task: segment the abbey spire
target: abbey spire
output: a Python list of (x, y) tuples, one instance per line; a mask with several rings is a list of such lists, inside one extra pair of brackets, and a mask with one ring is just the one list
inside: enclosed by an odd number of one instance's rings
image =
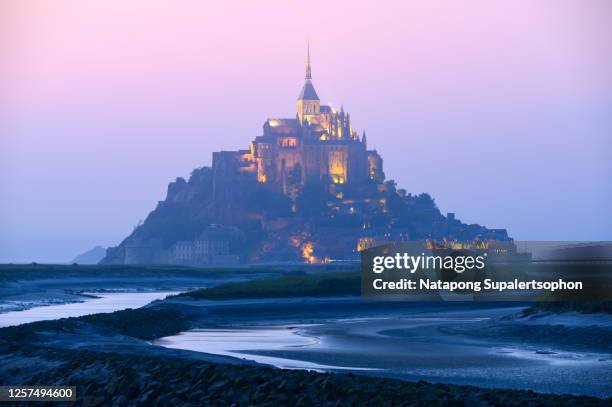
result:
[(307, 52), (307, 58), (305, 80), (303, 87), (298, 97), (297, 106), (297, 113), (300, 124), (304, 124), (310, 119), (319, 115), (320, 111), (320, 101), (312, 83), (312, 77), (310, 55), (310, 49), (308, 43)]
[(305, 80), (311, 80), (312, 78), (311, 72), (310, 57), (310, 53), (309, 44), (308, 42), (307, 49), (307, 62), (306, 71)]

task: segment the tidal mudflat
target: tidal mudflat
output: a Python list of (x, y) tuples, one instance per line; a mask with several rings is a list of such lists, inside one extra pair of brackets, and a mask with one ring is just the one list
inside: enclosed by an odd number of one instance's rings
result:
[(181, 349), (212, 354), (228, 356), (273, 366), (283, 369), (301, 369), (319, 371), (351, 370), (356, 371), (374, 369), (352, 366), (334, 366), (311, 362), (297, 358), (286, 358), (278, 356), (268, 356), (257, 352), (290, 350), (297, 349), (314, 349), (321, 340), (315, 336), (300, 334), (306, 326), (297, 327), (293, 326), (271, 326), (269, 327), (248, 327), (221, 329), (194, 329), (176, 335), (163, 338), (153, 341), (153, 345), (176, 349)]
[[(606, 314), (524, 312), (527, 304), (365, 302), (353, 294), (359, 290), (352, 278), (316, 278), (302, 277), (308, 296), (295, 289), (287, 297), (270, 296), (284, 293), (282, 283), (256, 281), (258, 299), (236, 295), (236, 289), (249, 289), (245, 283), (234, 283), (212, 290), (212, 299), (205, 294), (173, 296), (133, 309), (36, 322), (0, 328), (0, 381), (7, 384), (71, 384), (80, 388), (77, 405), (118, 405), (133, 404), (162, 405), (188, 403), (288, 404), (323, 405), (342, 399), (341, 405), (393, 405), (414, 401), (432, 404), (467, 402), (471, 404), (606, 405), (610, 400), (610, 316)], [(211, 285), (227, 282), (231, 275), (220, 275)], [(103, 286), (94, 295), (108, 295), (111, 287)], [(40, 281), (33, 281), (37, 295), (43, 291)], [(50, 282), (61, 287), (61, 279)]]
[[(532, 404), (546, 406), (569, 405), (597, 406), (609, 405), (609, 399), (563, 394), (549, 394), (517, 389), (490, 389), (485, 381), (481, 387), (375, 377), (365, 371), (321, 373), (319, 369), (275, 369), (236, 357), (166, 348), (150, 344), (156, 339), (210, 324), (219, 326), (221, 321), (237, 321), (242, 307), (235, 303), (213, 306), (209, 304), (181, 306), (165, 299), (144, 308), (51, 321), (43, 321), (0, 329), (0, 380), (7, 384), (47, 385), (51, 383), (77, 385), (78, 399), (75, 405), (95, 406), (136, 404), (157, 405), (207, 404), (268, 405), (348, 405), (401, 405), (417, 401), (425, 405), (454, 404), (519, 406)], [(309, 300), (302, 299), (283, 305), (296, 306), (308, 314), (321, 307), (327, 311), (327, 323), (334, 321), (352, 324), (380, 318), (384, 309), (352, 299), (340, 299), (333, 308), (329, 300), (312, 299), (314, 307), (309, 307)], [(271, 312), (261, 317), (269, 322), (296, 316)], [(341, 317), (349, 307), (367, 317), (354, 318)], [(287, 331), (325, 327), (318, 324), (313, 326), (284, 326)], [(293, 344), (298, 348), (311, 345), (310, 338)], [(251, 311), (261, 313), (263, 309), (256, 306)], [(331, 364), (342, 364), (325, 356)], [(357, 336), (369, 335), (357, 329)], [(370, 359), (376, 359), (376, 352), (370, 352)], [(442, 349), (440, 357), (450, 357)], [(204, 305), (203, 315), (197, 310)]]
[(36, 265), (0, 265), (0, 327), (44, 320), (106, 312), (111, 312), (127, 308), (136, 308), (171, 294), (210, 287), (223, 283), (245, 281), (277, 275), (274, 271), (243, 269), (198, 269), (185, 267), (157, 266), (120, 266)]
[[(230, 356), (287, 369), (309, 369), (337, 372), (351, 370), (364, 374), (413, 380), (504, 388), (518, 388), (544, 392), (583, 394), (605, 397), (612, 396), (612, 384), (609, 379), (612, 368), (612, 352), (603, 341), (594, 340), (591, 347), (580, 342), (578, 337), (588, 335), (612, 339), (612, 318), (583, 316), (581, 324), (579, 316), (560, 318), (522, 318), (520, 312), (524, 308), (474, 305), (435, 307), (428, 305), (405, 304), (403, 308), (396, 305), (383, 316), (384, 304), (364, 304), (358, 299), (343, 299), (323, 301), (319, 299), (285, 300), (277, 299), (273, 301), (255, 301), (249, 306), (250, 314), (261, 310), (261, 325), (251, 318), (248, 324), (240, 325), (232, 318), (236, 303), (229, 301), (224, 307), (216, 303), (212, 312), (226, 315), (227, 328), (195, 329), (157, 340), (153, 344), (167, 347)], [(296, 306), (303, 312), (313, 310), (309, 318), (291, 318)], [(538, 337), (538, 331), (552, 327), (548, 337)], [(564, 335), (576, 337), (574, 344), (566, 337), (555, 340), (554, 335)], [(322, 312), (323, 308), (336, 311)], [(275, 320), (283, 324), (271, 324)]]

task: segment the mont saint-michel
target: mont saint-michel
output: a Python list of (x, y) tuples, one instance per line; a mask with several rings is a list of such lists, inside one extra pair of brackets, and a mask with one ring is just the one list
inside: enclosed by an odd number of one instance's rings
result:
[(269, 118), (264, 122), (261, 134), (254, 137), (247, 150), (213, 152), (212, 167), (203, 167), (193, 170), (188, 180), (178, 178), (168, 186), (167, 196), (130, 235), (116, 247), (109, 248), (103, 263), (126, 264), (148, 263), (198, 265), (221, 265), (242, 263), (303, 261), (311, 263), (357, 259), (359, 251), (385, 241), (425, 239), (466, 242), (483, 242), (509, 239), (505, 229), (489, 229), (476, 224), (467, 225), (458, 220), (453, 213), (441, 214), (431, 197), (425, 193), (413, 195), (398, 187), (392, 179), (387, 180), (383, 167), (383, 159), (376, 150), (369, 149), (365, 131), (359, 132), (353, 128), (348, 111), (321, 104), (313, 83), (309, 51), (304, 83), (297, 99), (297, 114), (291, 118)]

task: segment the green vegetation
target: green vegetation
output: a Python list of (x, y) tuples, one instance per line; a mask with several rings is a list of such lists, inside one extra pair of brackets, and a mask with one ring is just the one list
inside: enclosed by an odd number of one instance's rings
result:
[(114, 312), (88, 315), (81, 318), (82, 321), (97, 327), (111, 330), (120, 334), (148, 340), (170, 335), (186, 330), (190, 328), (190, 321), (189, 317), (175, 310), (166, 308), (140, 308), (138, 309), (128, 309)]
[(355, 296), (360, 294), (361, 281), (359, 272), (339, 272), (333, 273), (323, 272), (315, 274), (283, 276), (279, 278), (235, 283), (229, 283), (205, 289), (190, 292), (178, 295), (196, 298), (215, 300), (247, 298), (272, 298), (309, 296), (316, 297), (343, 296)]
[(31, 264), (0, 264), (0, 281), (32, 280), (54, 278), (88, 278), (99, 277), (130, 278), (139, 278), (168, 276), (202, 278), (226, 276), (230, 274), (283, 273), (282, 269), (241, 267), (221, 268), (201, 268), (173, 265), (76, 265), (39, 264), (33, 263)]

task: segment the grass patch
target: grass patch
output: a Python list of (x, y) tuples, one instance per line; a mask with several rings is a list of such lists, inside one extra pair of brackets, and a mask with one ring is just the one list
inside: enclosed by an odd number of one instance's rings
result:
[(159, 308), (141, 308), (137, 309), (127, 309), (111, 313), (93, 314), (79, 318), (84, 322), (100, 328), (105, 328), (123, 335), (135, 337), (143, 339), (153, 339), (174, 334), (189, 329), (189, 317), (173, 309)]
[(360, 295), (361, 279), (359, 272), (347, 272), (325, 273), (283, 276), (275, 279), (259, 280), (245, 282), (229, 283), (177, 295), (195, 298), (217, 300), (251, 298), (307, 297), (352, 296)]
[(231, 274), (279, 273), (283, 271), (270, 268), (240, 267), (231, 267), (201, 268), (173, 265), (86, 265), (30, 264), (0, 264), (0, 282), (9, 281), (66, 278), (90, 278), (109, 277), (120, 278), (177, 276), (175, 277), (211, 278), (225, 276)]

